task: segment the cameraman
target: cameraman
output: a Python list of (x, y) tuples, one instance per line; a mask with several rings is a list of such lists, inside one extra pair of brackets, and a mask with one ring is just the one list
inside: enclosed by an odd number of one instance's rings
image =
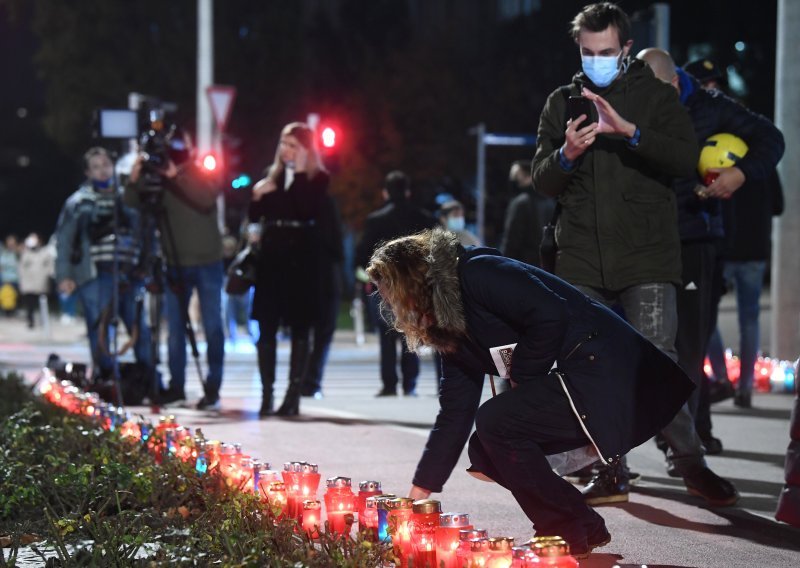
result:
[(223, 282), (222, 239), (217, 219), (217, 198), (221, 192), (220, 188), (205, 177), (194, 161), (194, 151), (189, 135), (174, 129), (165, 137), (166, 155), (154, 156), (141, 152), (134, 163), (125, 190), (124, 197), (126, 204), (143, 206), (146, 213), (155, 215), (163, 252), (167, 266), (165, 294), (166, 314), (168, 325), (168, 350), (170, 377), (169, 387), (161, 400), (165, 404), (179, 404), (185, 402), (186, 328), (189, 301), (193, 289), (197, 290), (207, 347), (208, 374), (204, 386), (204, 395), (197, 404), (197, 408), (203, 410), (215, 410), (219, 408), (219, 392), (222, 380), (224, 352), (224, 334), (221, 313), (221, 295)]
[[(94, 380), (110, 376), (113, 364), (108, 347), (112, 294), (114, 283), (114, 259), (115, 253), (118, 266), (119, 314), (134, 342), (134, 351), (137, 362), (146, 367), (148, 377), (153, 368), (150, 350), (150, 331), (144, 320), (143, 311), (135, 299), (143, 294), (143, 284), (132, 275), (139, 258), (139, 246), (134, 238), (139, 222), (139, 212), (122, 204), (115, 186), (113, 164), (106, 150), (100, 147), (93, 147), (86, 152), (83, 159), (87, 180), (64, 203), (56, 229), (56, 257), (55, 270), (59, 291), (66, 295), (75, 293), (83, 308), (92, 357)], [(115, 227), (114, 212), (115, 206), (117, 210)], [(102, 337), (97, 331), (102, 328)]]

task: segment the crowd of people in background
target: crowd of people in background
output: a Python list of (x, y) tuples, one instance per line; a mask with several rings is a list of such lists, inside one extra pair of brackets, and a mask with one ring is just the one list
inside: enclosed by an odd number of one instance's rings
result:
[[(735, 489), (708, 470), (702, 456), (722, 452), (723, 442), (713, 435), (709, 405), (732, 396), (738, 408), (752, 407), (753, 371), (759, 347), (759, 302), (770, 252), (770, 222), (783, 208), (776, 166), (784, 151), (782, 135), (768, 119), (749, 110), (723, 93), (722, 72), (708, 59), (679, 68), (666, 51), (646, 48), (633, 58), (629, 23), (621, 10), (603, 2), (579, 13), (571, 31), (581, 54), (582, 72), (550, 95), (541, 115), (535, 156), (512, 162), (508, 176), (517, 193), (508, 205), (501, 237), (495, 244), (505, 256), (539, 268), (543, 228), (555, 225), (558, 250), (554, 273), (597, 302), (613, 308), (650, 341), (677, 361), (700, 389), (658, 436), (672, 475), (683, 478), (690, 487), (720, 502), (735, 500)], [(438, 226), (455, 234), (462, 247), (480, 246), (467, 205), (448, 194), (429, 212), (414, 197), (415, 183), (401, 170), (389, 172), (381, 189), (384, 203), (367, 217), (355, 247), (353, 267), (345, 265), (344, 229), (311, 126), (297, 122), (285, 126), (265, 176), (255, 184), (247, 216), (237, 228), (220, 231), (216, 204), (221, 190), (198, 173), (191, 138), (179, 131), (166, 135), (171, 147), (180, 148), (156, 171), (164, 190), (156, 205), (149, 202), (146, 156), (140, 154), (118, 188), (109, 152), (96, 146), (84, 154), (85, 180), (65, 204), (50, 244), (33, 232), (22, 241), (9, 234), (0, 248), (0, 309), (9, 316), (22, 309), (28, 327), (36, 327), (44, 298), (56, 298), (66, 321), (74, 315), (76, 300), (84, 317), (95, 376), (111, 373), (108, 328), (110, 315), (118, 312), (129, 333), (136, 360), (147, 368), (157, 388), (150, 394), (165, 405), (186, 404), (187, 339), (194, 346), (193, 330), (201, 326), (206, 348), (199, 409), (219, 410), (226, 342), (235, 347), (242, 327), (255, 347), (263, 391), (260, 417), (298, 415), (301, 397), (322, 398), (324, 371), (344, 299), (350, 295), (346, 270), (355, 270), (356, 294), (365, 296), (380, 348), (378, 397), (416, 396), (421, 360), (381, 310), (381, 298), (365, 271), (375, 250), (384, 242)], [(725, 290), (735, 291), (739, 318), (741, 373), (735, 393), (728, 379), (716, 320), (720, 298)], [(750, 150), (735, 166), (715, 171), (716, 180), (700, 180), (696, 172), (698, 149), (710, 135), (722, 132), (740, 137)], [(625, 500), (631, 474), (623, 459), (612, 467), (590, 468), (581, 475), (593, 478), (584, 493), (590, 505)], [(255, 286), (243, 293), (225, 293), (226, 270), (243, 246), (259, 250)], [(273, 403), (278, 341), (290, 339), (288, 389), (278, 410)], [(158, 325), (163, 316), (167, 326), (168, 378), (163, 384), (158, 373)], [(156, 316), (147, 317), (141, 305), (146, 290), (164, 296)], [(579, 96), (592, 102), (590, 115), (570, 116), (569, 99)], [(153, 283), (152, 257), (163, 256), (163, 284)], [(436, 379), (441, 379), (441, 358), (434, 352)], [(702, 364), (708, 354), (714, 372), (707, 376)], [(148, 231), (159, 235), (157, 242), (142, 236)]]

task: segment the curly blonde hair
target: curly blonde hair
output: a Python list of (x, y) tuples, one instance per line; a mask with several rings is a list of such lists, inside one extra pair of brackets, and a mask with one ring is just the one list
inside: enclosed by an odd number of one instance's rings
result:
[(408, 347), (411, 351), (418, 351), (421, 346), (428, 345), (443, 353), (454, 351), (462, 334), (460, 330), (449, 329), (441, 326), (437, 318), (434, 285), (431, 275), (431, 236), (443, 233), (438, 228), (399, 238), (385, 243), (376, 249), (366, 270), (369, 277), (378, 287), (381, 297), (381, 312), (386, 313), (390, 310), (394, 317), (390, 323), (400, 332), (405, 334)]

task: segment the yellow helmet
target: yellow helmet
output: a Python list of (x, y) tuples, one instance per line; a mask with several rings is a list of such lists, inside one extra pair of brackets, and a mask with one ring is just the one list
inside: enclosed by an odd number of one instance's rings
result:
[(739, 137), (729, 133), (718, 133), (707, 138), (701, 150), (698, 167), (701, 178), (705, 178), (709, 168), (716, 168), (731, 167), (747, 154), (748, 148), (747, 144)]

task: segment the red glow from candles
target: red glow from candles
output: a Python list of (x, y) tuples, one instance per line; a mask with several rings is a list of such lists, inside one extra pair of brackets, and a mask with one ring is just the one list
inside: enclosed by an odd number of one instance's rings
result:
[(303, 504), (302, 518), (301, 525), (304, 531), (308, 534), (309, 538), (319, 538), (320, 516), (320, 501), (316, 500), (305, 500)]

